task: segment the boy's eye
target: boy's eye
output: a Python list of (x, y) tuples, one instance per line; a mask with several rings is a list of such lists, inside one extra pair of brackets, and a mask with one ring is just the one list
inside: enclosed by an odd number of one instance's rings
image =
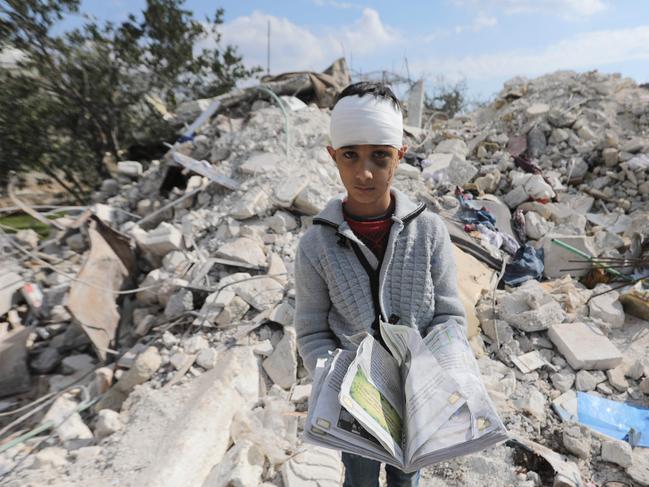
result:
[(373, 153), (373, 157), (376, 159), (384, 159), (389, 157), (391, 155), (386, 151), (374, 151)]
[(356, 152), (354, 151), (346, 151), (344, 152), (343, 153), (343, 157), (350, 160), (356, 158)]

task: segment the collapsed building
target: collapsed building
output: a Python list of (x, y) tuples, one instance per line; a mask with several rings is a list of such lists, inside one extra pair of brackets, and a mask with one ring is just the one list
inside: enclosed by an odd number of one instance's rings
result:
[[(0, 475), (4, 485), (64, 485), (241, 486), (340, 486), (343, 467), (337, 453), (300, 442), (311, 382), (295, 350), (293, 269), (297, 241), (328, 199), (344, 191), (328, 152), (329, 108), (337, 91), (350, 81), (343, 61), (323, 73), (289, 73), (211, 100), (197, 100), (160, 115), (177, 124), (182, 137), (159, 162), (121, 161), (93, 197), (95, 204), (44, 220), (53, 229), (46, 241), (30, 230), (0, 234), (3, 257), (0, 278)], [(531, 80), (516, 78), (507, 83), (494, 101), (474, 112), (449, 119), (425, 113), (421, 125), (404, 127), (409, 151), (397, 170), (394, 185), (444, 218), (454, 243), (460, 289), (469, 320), (469, 335), (486, 386), (512, 436), (498, 448), (429, 467), (422, 474), (421, 486), (554, 486), (649, 485), (649, 294), (642, 281), (649, 271), (649, 90), (615, 74), (558, 72)], [(421, 98), (412, 95), (406, 104), (408, 115), (421, 110)], [(617, 406), (609, 422), (601, 410)]]

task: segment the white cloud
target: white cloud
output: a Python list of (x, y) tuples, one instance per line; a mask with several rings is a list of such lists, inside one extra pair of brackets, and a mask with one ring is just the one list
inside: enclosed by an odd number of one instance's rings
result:
[(276, 73), (293, 70), (322, 70), (342, 54), (367, 55), (378, 52), (387, 46), (398, 46), (402, 40), (399, 32), (383, 23), (378, 13), (374, 9), (365, 8), (359, 18), (353, 23), (318, 33), (296, 24), (287, 19), (255, 11), (248, 16), (240, 16), (222, 25), (223, 42), (237, 46), (246, 64), (266, 67), (267, 37), (268, 22), (270, 21), (271, 39), (271, 72)]
[(545, 47), (538, 51), (508, 51), (461, 58), (431, 58), (412, 62), (410, 67), (423, 73), (443, 73), (451, 77), (462, 77), (478, 80), (492, 79), (520, 75), (536, 75), (558, 70), (601, 69), (608, 65), (632, 61), (649, 61), (649, 25), (634, 28), (598, 31), (576, 35)]
[(421, 41), (425, 43), (429, 43), (454, 34), (462, 34), (468, 32), (476, 33), (488, 28), (493, 28), (499, 23), (496, 17), (482, 13), (480, 13), (468, 24), (463, 24), (450, 28), (438, 28), (421, 38)]
[(455, 5), (463, 7), (484, 9), (489, 8), (508, 14), (527, 13), (541, 13), (559, 16), (565, 19), (576, 19), (580, 17), (593, 15), (601, 12), (607, 9), (607, 4), (602, 0), (451, 0)]
[(361, 5), (349, 2), (342, 2), (334, 0), (312, 0), (312, 3), (317, 6), (326, 7), (332, 7), (338, 9), (361, 9), (364, 7)]
[(459, 34), (467, 31), (474, 32), (478, 32), (484, 29), (489, 28), (495, 27), (498, 23), (497, 19), (496, 17), (484, 14), (480, 14), (475, 17), (471, 23), (467, 25), (459, 25), (454, 28), (455, 33)]

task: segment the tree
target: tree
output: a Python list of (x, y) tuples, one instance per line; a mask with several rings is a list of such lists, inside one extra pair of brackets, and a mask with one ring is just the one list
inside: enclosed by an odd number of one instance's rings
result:
[(466, 81), (463, 80), (453, 83), (448, 82), (443, 76), (438, 76), (436, 82), (433, 87), (432, 93), (426, 93), (424, 102), (427, 109), (434, 111), (441, 112), (451, 118), (466, 108), (467, 103), (466, 94), (467, 88)]
[(0, 5), (0, 45), (17, 49), (23, 55), (13, 70), (0, 67), (0, 179), (6, 178), (8, 170), (39, 169), (63, 181), (67, 188), (79, 198), (102, 178), (109, 174), (103, 161), (107, 153), (118, 159), (131, 144), (173, 139), (174, 131), (146, 101), (148, 95), (158, 95), (171, 110), (183, 99), (218, 95), (231, 89), (237, 81), (254, 75), (260, 68), (246, 69), (234, 46), (222, 46), (219, 28), (223, 21), (223, 10), (219, 9), (203, 23), (195, 19), (192, 12), (183, 8), (184, 0), (147, 0), (145, 9), (138, 16), (131, 14), (123, 23), (100, 22), (87, 16), (82, 26), (57, 35), (52, 32), (66, 15), (79, 13), (79, 0), (4, 0)]

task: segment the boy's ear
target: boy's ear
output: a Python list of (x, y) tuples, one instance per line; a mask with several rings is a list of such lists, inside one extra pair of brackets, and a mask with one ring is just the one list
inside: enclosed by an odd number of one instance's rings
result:
[(407, 145), (403, 145), (398, 151), (398, 156), (399, 160), (402, 160), (406, 153), (408, 149), (408, 147)]
[(335, 161), (335, 153), (336, 153), (335, 149), (331, 146), (327, 146), (326, 148), (332, 159)]

